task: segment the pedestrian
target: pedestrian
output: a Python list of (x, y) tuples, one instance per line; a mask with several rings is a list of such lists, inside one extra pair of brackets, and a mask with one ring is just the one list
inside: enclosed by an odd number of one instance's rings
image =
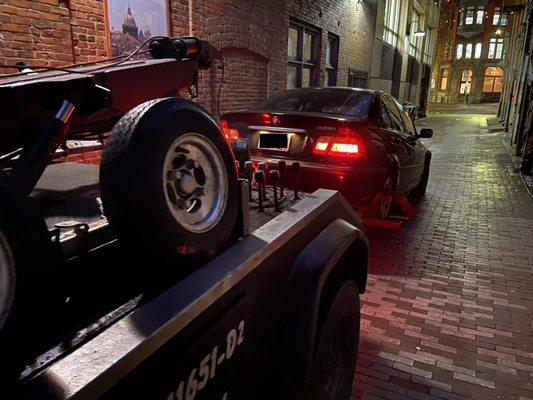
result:
[(467, 93), (466, 96), (466, 100), (467, 106), (469, 109), (472, 103), (472, 98), (470, 94), (471, 93)]

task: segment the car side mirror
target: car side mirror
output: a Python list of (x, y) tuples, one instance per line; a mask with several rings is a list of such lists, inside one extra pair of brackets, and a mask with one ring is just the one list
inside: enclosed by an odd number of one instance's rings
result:
[(431, 138), (433, 135), (433, 129), (428, 128), (425, 128), (421, 129), (418, 135), (419, 138)]
[(408, 102), (406, 102), (402, 104), (402, 106), (403, 110), (407, 113), (411, 120), (414, 122), (416, 118), (416, 112), (417, 108), (416, 105), (413, 104)]

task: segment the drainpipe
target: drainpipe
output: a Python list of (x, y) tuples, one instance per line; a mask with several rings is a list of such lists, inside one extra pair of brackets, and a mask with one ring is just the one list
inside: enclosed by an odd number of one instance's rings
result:
[(193, 36), (193, 0), (189, 0), (188, 3), (189, 21), (189, 36)]

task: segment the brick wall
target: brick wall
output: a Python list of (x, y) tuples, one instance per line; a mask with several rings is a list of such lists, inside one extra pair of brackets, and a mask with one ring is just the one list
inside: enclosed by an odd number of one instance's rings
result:
[(103, 0), (73, 0), (69, 1), (47, 0), (3, 0), (0, 6), (0, 64), (4, 65), (24, 61), (31, 66), (59, 66), (75, 62), (91, 61), (107, 56), (106, 36)]
[[(325, 78), (325, 56), (328, 31), (340, 36), (338, 86), (345, 86), (348, 82), (348, 68), (368, 72), (370, 67), (375, 16), (373, 7), (360, 0), (171, 0), (169, 9), (172, 35), (186, 35), (190, 33), (209, 40), (224, 51), (225, 75), (220, 105), (221, 112), (240, 110), (253, 106), (266, 97), (286, 87), (287, 59), (287, 37), (290, 17), (308, 23), (320, 29), (321, 35), (320, 58), (318, 66), (320, 73), (319, 83), (323, 85)], [(104, 0), (3, 0), (0, 10), (0, 64), (14, 64), (20, 60), (32, 65), (60, 66), (74, 62), (93, 61), (107, 56), (107, 40)], [(219, 65), (214, 65), (211, 70), (202, 72), (199, 86), (201, 95), (198, 101), (216, 114), (221, 72)]]

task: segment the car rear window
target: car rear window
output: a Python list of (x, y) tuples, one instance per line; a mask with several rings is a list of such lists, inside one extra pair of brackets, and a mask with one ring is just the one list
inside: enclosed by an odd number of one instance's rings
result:
[(281, 92), (262, 102), (253, 109), (256, 111), (286, 111), (309, 112), (343, 115), (354, 117), (363, 117), (367, 115), (371, 104), (372, 96), (372, 92), (355, 91), (348, 89), (298, 89)]

